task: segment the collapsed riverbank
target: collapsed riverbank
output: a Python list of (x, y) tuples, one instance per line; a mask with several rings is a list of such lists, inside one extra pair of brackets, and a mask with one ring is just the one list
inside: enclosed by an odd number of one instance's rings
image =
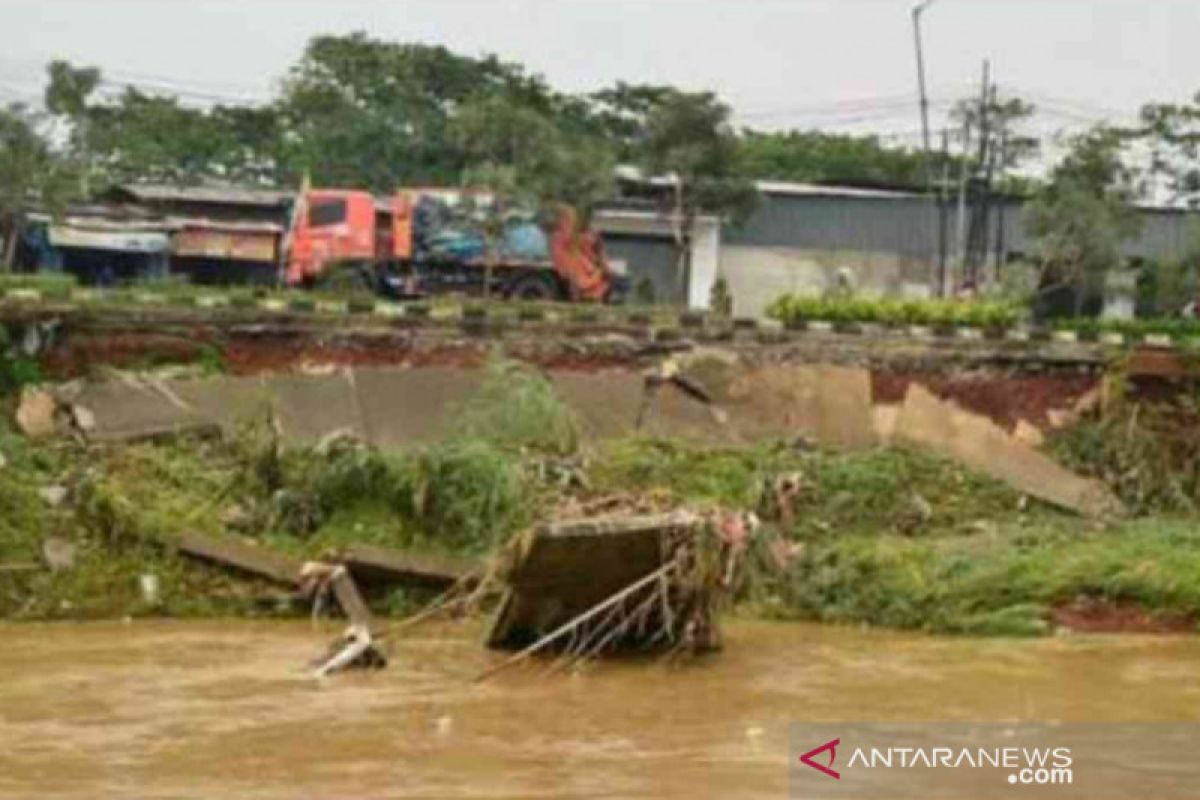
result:
[[(734, 448), (659, 438), (626, 437), (584, 444), (572, 414), (544, 378), (509, 364), (496, 364), (476, 398), (457, 411), (458, 426), (438, 441), (401, 452), (384, 452), (342, 436), (303, 446), (283, 442), (267, 408), (250, 415), (231, 433), (206, 431), (138, 443), (97, 444), (66, 436), (31, 443), (5, 422), (0, 437), (0, 617), (14, 619), (109, 618), (131, 616), (291, 616), (308, 610), (278, 588), (190, 561), (170, 545), (187, 533), (240, 537), (277, 551), (312, 560), (351, 544), (370, 544), (477, 560), (538, 519), (615, 495), (640, 498), (658, 507), (727, 508), (758, 512), (768, 523), (749, 549), (748, 574), (736, 597), (739, 613), (971, 634), (1035, 635), (1065, 628), (1192, 631), (1200, 614), (1200, 530), (1180, 506), (1167, 516), (1148, 507), (1141, 519), (1086, 520), (1051, 507), (945, 459), (902, 446), (840, 451), (816, 448), (803, 441), (770, 440)], [(371, 598), (377, 613), (400, 614), (429, 598), (422, 590), (394, 589)], [(67, 554), (46, 570), (47, 541)], [(779, 485), (787, 485), (786, 509), (780, 509)]]

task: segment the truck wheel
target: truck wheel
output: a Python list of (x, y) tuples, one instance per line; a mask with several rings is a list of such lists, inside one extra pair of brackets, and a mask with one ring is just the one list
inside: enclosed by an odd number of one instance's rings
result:
[(562, 294), (557, 281), (553, 276), (534, 274), (524, 276), (515, 281), (509, 293), (510, 298), (527, 301), (553, 301), (562, 299)]
[(342, 264), (331, 269), (320, 283), (319, 287), (339, 294), (352, 295), (375, 294), (375, 283), (369, 267), (362, 264)]

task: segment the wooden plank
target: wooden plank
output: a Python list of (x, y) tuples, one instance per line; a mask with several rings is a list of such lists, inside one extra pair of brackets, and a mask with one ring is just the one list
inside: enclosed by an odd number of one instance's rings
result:
[(298, 576), (303, 563), (300, 559), (230, 539), (221, 539), (194, 533), (182, 535), (176, 543), (177, 549), (183, 554), (202, 561), (291, 586), (299, 585)]
[(359, 544), (354, 544), (342, 552), (339, 560), (347, 567), (356, 579), (366, 584), (392, 583), (406, 585), (414, 585), (438, 589), (445, 589), (465, 578), (473, 570), (467, 564), (449, 559), (415, 554), (393, 549)]

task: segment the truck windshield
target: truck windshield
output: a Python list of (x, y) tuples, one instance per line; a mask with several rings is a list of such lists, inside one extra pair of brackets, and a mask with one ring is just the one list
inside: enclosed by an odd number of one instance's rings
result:
[(336, 199), (317, 202), (310, 207), (308, 214), (308, 223), (310, 227), (320, 227), (338, 224), (345, 222), (347, 217), (347, 205), (345, 199)]

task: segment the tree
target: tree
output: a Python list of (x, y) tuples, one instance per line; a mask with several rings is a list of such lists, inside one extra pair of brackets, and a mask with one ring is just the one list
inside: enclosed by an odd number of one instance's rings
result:
[(67, 62), (56, 59), (48, 65), (49, 80), (44, 97), (44, 103), (48, 112), (73, 121), (68, 142), (68, 155), (76, 161), (76, 171), (80, 180), (80, 194), (85, 197), (90, 194), (90, 181), (92, 172), (90, 128), (87, 117), (88, 100), (101, 83), (101, 72), (95, 68), (76, 68)]
[(730, 108), (710, 93), (672, 92), (655, 105), (648, 116), (640, 145), (643, 169), (650, 175), (668, 177), (671, 182), (668, 203), (676, 246), (677, 281), (683, 295), (690, 279), (692, 244), (697, 217), (704, 211), (737, 219), (748, 213), (758, 199), (754, 184), (738, 172), (736, 137), (730, 125)]
[(586, 220), (597, 202), (611, 194), (614, 166), (611, 153), (604, 143), (586, 134), (562, 129), (547, 115), (510, 94), (500, 92), (473, 98), (464, 105), (455, 119), (455, 128), (466, 164), (462, 177), (463, 183), (487, 189), (491, 198), (481, 210), (488, 247), (485, 287), (490, 290), (491, 274), (506, 221), (513, 213), (548, 212), (555, 217), (557, 205), (565, 203), (579, 210), (581, 218)]
[(615, 150), (617, 157), (631, 163), (639, 161), (639, 149), (647, 133), (647, 123), (652, 113), (665, 101), (676, 93), (675, 88), (664, 85), (642, 84), (630, 84), (620, 81), (612, 87), (594, 92), (583, 98), (586, 105), (586, 125), (592, 132), (608, 141)]
[(74, 163), (81, 180), (81, 193), (87, 195), (95, 181), (145, 180), (178, 183), (195, 183), (207, 180), (259, 184), (276, 182), (282, 138), (278, 114), (273, 107), (251, 108), (218, 105), (205, 109), (185, 107), (178, 98), (146, 93), (131, 87), (116, 97), (96, 97), (96, 90), (104, 78), (95, 68), (78, 68), (59, 60), (48, 65), (49, 82), (44, 99), (48, 110), (68, 131), (66, 155)]
[(24, 106), (16, 104), (0, 110), (0, 229), (5, 243), (0, 264), (0, 270), (10, 271), (14, 262), (17, 240), (27, 221), (28, 212), (39, 205), (54, 213), (60, 212), (70, 189), (71, 173), (51, 149), (42, 130), (43, 120)]
[(1068, 154), (1054, 169), (1047, 184), (1035, 197), (1028, 210), (1028, 224), (1038, 246), (1039, 270), (1039, 289), (1034, 313), (1043, 317), (1068, 311), (1076, 316), (1085, 310), (1085, 300), (1090, 296), (1094, 300), (1102, 289), (1105, 276), (1121, 264), (1121, 241), (1136, 234), (1139, 222), (1132, 205), (1135, 196), (1133, 171), (1124, 163), (1122, 156), (1123, 138), (1118, 132), (1104, 128), (1098, 128), (1072, 139)]
[(1151, 176), (1166, 179), (1166, 188), (1174, 201), (1183, 203), (1192, 208), (1200, 207), (1200, 92), (1190, 104), (1151, 104), (1144, 106), (1141, 112), (1141, 127), (1125, 133), (1131, 138), (1147, 141), (1152, 148)]
[(747, 130), (742, 132), (738, 142), (739, 170), (748, 177), (803, 182), (915, 187), (924, 185), (924, 162), (921, 153), (904, 149), (885, 147), (877, 137), (825, 133), (817, 131), (793, 131), (769, 133)]
[(458, 181), (467, 164), (454, 129), (454, 120), (462, 106), (478, 96), (505, 95), (511, 103), (552, 117), (560, 101), (541, 79), (492, 56), (476, 59), (455, 54), (443, 47), (383, 42), (358, 33), (347, 36), (322, 36), (311, 40), (302, 59), (290, 72), (278, 105), (290, 137), (286, 171), (296, 175), (308, 170), (316, 183), (359, 186), (390, 193), (397, 185), (450, 184)]
[(964, 146), (968, 169), (978, 176), (990, 176), (1002, 183), (1007, 174), (1038, 153), (1040, 144), (1037, 138), (1022, 133), (1021, 126), (1037, 113), (1034, 105), (1016, 97), (1005, 98), (998, 94), (996, 87), (992, 86), (985, 97), (965, 99), (959, 102), (951, 112), (951, 118), (965, 130)]

